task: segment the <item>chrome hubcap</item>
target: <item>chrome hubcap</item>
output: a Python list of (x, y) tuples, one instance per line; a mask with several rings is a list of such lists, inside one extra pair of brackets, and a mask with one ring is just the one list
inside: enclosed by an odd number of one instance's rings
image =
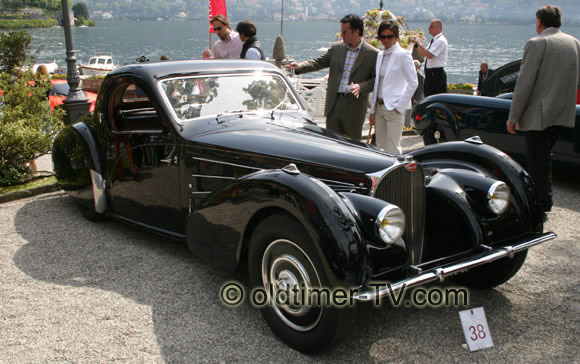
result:
[(320, 279), (309, 257), (299, 246), (288, 240), (281, 239), (271, 242), (264, 252), (262, 260), (262, 278), (265, 289), (271, 293), (271, 302), (272, 308), (278, 317), (288, 326), (298, 331), (308, 331), (314, 328), (318, 323), (322, 314), (323, 307), (308, 305), (306, 294), (314, 287), (320, 287)]
[(438, 130), (434, 132), (434, 138), (438, 141), (440, 140), (441, 136), (440, 130), (439, 132)]

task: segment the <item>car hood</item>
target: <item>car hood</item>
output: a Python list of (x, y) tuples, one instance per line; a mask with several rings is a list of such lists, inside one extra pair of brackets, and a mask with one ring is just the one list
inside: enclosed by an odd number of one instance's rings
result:
[(199, 128), (184, 126), (182, 134), (186, 139), (212, 147), (237, 153), (251, 154), (287, 160), (291, 162), (313, 164), (366, 173), (373, 173), (387, 168), (393, 164), (396, 157), (366, 144), (354, 141), (334, 132), (320, 127), (313, 123), (299, 122), (294, 119), (282, 120), (272, 120), (268, 118), (245, 118), (219, 123), (215, 122), (215, 128), (199, 133)]

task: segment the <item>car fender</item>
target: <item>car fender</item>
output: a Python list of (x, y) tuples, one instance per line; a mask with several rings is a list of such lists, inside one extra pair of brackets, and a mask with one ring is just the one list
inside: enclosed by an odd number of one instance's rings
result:
[(333, 286), (360, 286), (365, 276), (367, 254), (363, 242), (363, 237), (354, 215), (341, 197), (329, 187), (315, 178), (303, 173), (292, 174), (281, 170), (263, 170), (251, 174), (222, 186), (201, 202), (189, 216), (186, 224), (187, 244), (195, 254), (225, 270), (235, 270), (248, 248), (248, 243), (256, 226), (267, 216), (278, 213), (285, 213), (302, 224), (311, 238), (319, 254)]
[[(425, 132), (431, 129), (434, 124), (438, 124), (446, 130), (451, 130), (456, 137), (458, 133), (458, 124), (454, 114), (448, 106), (442, 103), (435, 102), (426, 107), (425, 112), (420, 123), (414, 122), (416, 125), (413, 127), (418, 130), (421, 135)], [(438, 113), (442, 113), (439, 116)], [(440, 117), (444, 115), (444, 118)]]
[[(411, 152), (414, 158), (421, 163), (427, 176), (434, 173), (446, 173), (445, 170), (469, 170), (480, 173), (482, 177), (495, 179), (505, 182), (510, 189), (512, 201), (516, 210), (521, 228), (528, 231), (543, 231), (542, 218), (532, 180), (524, 169), (516, 162), (503, 152), (491, 146), (482, 143), (478, 137), (473, 137), (460, 142), (450, 142), (432, 145)], [(461, 185), (465, 185), (467, 181), (462, 181), (462, 173), (447, 173), (450, 177), (456, 180)], [(472, 178), (472, 174), (466, 174), (465, 178)]]
[(94, 204), (95, 210), (100, 213), (104, 212), (107, 206), (104, 190), (105, 185), (104, 174), (105, 170), (101, 155), (100, 147), (92, 130), (83, 122), (79, 122), (73, 125), (69, 125), (59, 132), (53, 144), (52, 153), (55, 175), (61, 188), (87, 206)]

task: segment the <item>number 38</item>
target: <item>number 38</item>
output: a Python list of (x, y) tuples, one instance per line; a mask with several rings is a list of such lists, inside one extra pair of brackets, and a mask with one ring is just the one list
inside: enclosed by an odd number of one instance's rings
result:
[(486, 335), (484, 328), (482, 324), (478, 324), (477, 326), (470, 326), (469, 329), (473, 335), (469, 337), (472, 341), (476, 341), (479, 337), (479, 339), (483, 339), (487, 336)]

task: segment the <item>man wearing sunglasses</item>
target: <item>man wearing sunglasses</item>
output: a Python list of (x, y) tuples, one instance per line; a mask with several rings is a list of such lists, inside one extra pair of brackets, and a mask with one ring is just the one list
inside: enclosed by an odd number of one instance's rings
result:
[(448, 41), (442, 33), (442, 21), (439, 19), (433, 19), (429, 26), (429, 34), (433, 37), (427, 48), (423, 46), (419, 38), (414, 38), (415, 47), (419, 55), (426, 58), (425, 65), (425, 78), (424, 89), (425, 97), (435, 94), (443, 93), (447, 93), (447, 80), (446, 73), (444, 69), (447, 65), (448, 57)]
[(312, 60), (299, 63), (292, 63), (288, 66), (298, 74), (316, 71), (329, 67), (329, 75), (325, 108), (326, 124), (327, 128), (357, 140), (361, 139), (362, 129), (368, 106), (368, 96), (374, 87), (376, 56), (379, 51), (363, 39), (364, 24), (361, 18), (354, 14), (350, 14), (341, 19), (341, 28), (342, 42), (334, 43), (330, 49), (323, 55)]
[(378, 38), (384, 48), (377, 56), (375, 81), (369, 119), (371, 125), (375, 124), (376, 132), (376, 145), (393, 154), (402, 154), (401, 141), (405, 111), (411, 108), (411, 99), (418, 85), (417, 75), (411, 54), (403, 49), (398, 43), (400, 31), (399, 25), (392, 21), (383, 21), (378, 28)]
[[(225, 16), (218, 14), (211, 19), (210, 23), (213, 29), (219, 38), (214, 44), (213, 50), (214, 52), (213, 58), (220, 59), (239, 59), (242, 51), (243, 43), (240, 38), (238, 33), (232, 30), (228, 20)], [(212, 58), (210, 49), (205, 49), (203, 52), (203, 58), (208, 59)]]

